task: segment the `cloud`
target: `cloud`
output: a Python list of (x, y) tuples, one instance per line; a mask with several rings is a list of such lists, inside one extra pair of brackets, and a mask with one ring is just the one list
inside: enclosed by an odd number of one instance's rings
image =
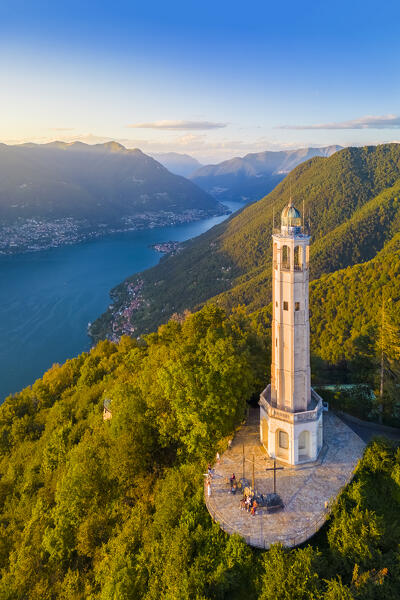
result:
[(174, 121), (170, 120), (162, 120), (160, 121), (142, 123), (136, 123), (127, 125), (128, 128), (139, 129), (150, 129), (174, 131), (187, 130), (207, 130), (218, 129), (226, 127), (227, 123), (204, 121), (196, 121), (178, 120)]
[(400, 117), (396, 115), (390, 114), (389, 115), (377, 116), (368, 115), (361, 118), (347, 121), (321, 124), (303, 125), (286, 125), (275, 127), (278, 129), (301, 130), (313, 130), (320, 129), (324, 130), (361, 129), (396, 129), (400, 128)]

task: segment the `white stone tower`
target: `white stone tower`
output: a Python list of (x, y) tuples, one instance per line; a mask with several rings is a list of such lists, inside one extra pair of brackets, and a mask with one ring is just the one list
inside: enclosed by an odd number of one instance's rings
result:
[(272, 324), (272, 350), (271, 383), (262, 393), (260, 399), (260, 431), (261, 441), (271, 457), (292, 465), (316, 460), (323, 443), (322, 412), (322, 400), (311, 387), (309, 333), (309, 247), (310, 237), (306, 235), (302, 226), (300, 213), (291, 202), (282, 211), (280, 232), (273, 232), (273, 271), (272, 294), (273, 309)]

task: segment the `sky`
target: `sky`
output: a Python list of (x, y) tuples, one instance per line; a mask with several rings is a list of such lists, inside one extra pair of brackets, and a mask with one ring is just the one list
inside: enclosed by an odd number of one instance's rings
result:
[(92, 143), (116, 140), (128, 147), (138, 147), (148, 153), (175, 151), (192, 155), (203, 163), (216, 162), (251, 152), (288, 149), (310, 146), (374, 144), (400, 140), (400, 2), (387, 0), (290, 1), (285, 2), (220, 0), (152, 1), (0, 0), (0, 141), (11, 144), (29, 141), (76, 140)]

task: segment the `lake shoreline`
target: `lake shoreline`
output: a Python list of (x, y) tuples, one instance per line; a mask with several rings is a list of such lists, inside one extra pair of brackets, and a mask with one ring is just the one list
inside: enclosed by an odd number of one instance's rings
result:
[[(228, 214), (178, 225), (138, 231), (117, 233), (97, 239), (36, 252), (0, 256), (0, 330), (0, 404), (6, 396), (31, 384), (55, 363), (60, 363), (90, 349), (92, 343), (87, 331), (89, 321), (93, 323), (110, 306), (110, 291), (123, 281), (155, 265), (165, 256), (150, 246), (172, 240), (182, 243), (203, 233), (227, 218)], [(243, 207), (243, 203), (228, 203), (228, 207), (233, 213)]]
[(68, 245), (78, 244), (108, 236), (120, 233), (139, 231), (168, 227), (195, 222), (216, 216), (227, 215), (231, 214), (230, 209), (215, 211), (209, 211), (194, 209), (177, 213), (162, 211), (154, 212), (146, 212), (140, 215), (135, 215), (124, 217), (119, 224), (102, 224), (92, 225), (87, 222), (78, 221), (69, 217), (52, 220), (39, 218), (21, 219), (11, 224), (0, 225), (0, 256), (11, 256), (33, 252), (39, 252)]

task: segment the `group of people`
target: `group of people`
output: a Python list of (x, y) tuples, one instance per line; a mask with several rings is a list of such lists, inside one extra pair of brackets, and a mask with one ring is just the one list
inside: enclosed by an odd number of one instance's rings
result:
[[(245, 494), (243, 498), (240, 501), (240, 506), (241, 510), (245, 510), (253, 516), (257, 515), (256, 514), (256, 510), (258, 506), (257, 500), (249, 494)], [(214, 474), (214, 470), (209, 462), (206, 476), (207, 490), (207, 494), (209, 498), (211, 495), (211, 484)], [(229, 493), (236, 494), (238, 486), (235, 473), (233, 473), (229, 479), (230, 487)], [(217, 462), (219, 462), (219, 455), (217, 452)]]
[(241, 510), (245, 510), (251, 514), (253, 516), (257, 515), (256, 514), (256, 510), (258, 506), (256, 499), (253, 498), (249, 495), (245, 495), (241, 500), (240, 502), (240, 506)]
[[(256, 499), (249, 494), (245, 494), (243, 498), (240, 501), (240, 509), (249, 512), (252, 516), (256, 516), (256, 510), (258, 506)], [(209, 498), (211, 495), (211, 484), (214, 474), (214, 470), (212, 466), (209, 462), (206, 476), (207, 494)], [(229, 493), (235, 494), (241, 485), (237, 482), (235, 473), (233, 473), (229, 479), (230, 487)], [(218, 451), (216, 454), (216, 463), (219, 464), (221, 459)], [(232, 444), (232, 440), (228, 440), (228, 448), (230, 451)], [(246, 492), (248, 489), (246, 487)]]
[[(257, 500), (249, 494), (245, 494), (243, 498), (242, 498), (240, 502), (240, 506), (241, 510), (245, 510), (253, 516), (257, 515), (256, 514), (256, 510), (258, 506)], [(230, 493), (235, 494), (238, 488), (236, 477), (234, 472), (231, 476), (229, 479), (230, 483)]]

